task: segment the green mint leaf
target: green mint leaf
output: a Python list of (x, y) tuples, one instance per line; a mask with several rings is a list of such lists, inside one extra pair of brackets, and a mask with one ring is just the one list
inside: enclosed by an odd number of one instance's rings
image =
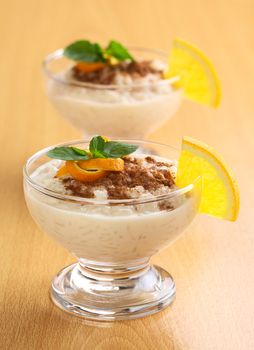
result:
[(105, 143), (104, 139), (100, 136), (96, 136), (92, 138), (89, 145), (89, 149), (94, 159), (95, 158), (105, 158), (103, 152), (104, 147)]
[(106, 158), (103, 153), (97, 150), (95, 150), (92, 155), (94, 159), (95, 158)]
[(132, 61), (134, 60), (130, 53), (128, 51), (122, 44), (116, 41), (112, 40), (108, 45), (105, 51), (108, 55), (115, 57), (118, 61), (132, 60)]
[(96, 43), (92, 43), (86, 40), (80, 40), (71, 44), (64, 49), (64, 56), (65, 56), (75, 61), (84, 62), (105, 62), (105, 60), (103, 56), (103, 51), (100, 45)]
[(93, 158), (119, 158), (126, 155), (133, 153), (138, 147), (139, 146), (119, 142), (113, 141), (106, 141), (100, 136), (96, 136), (90, 141), (89, 148)]
[(79, 149), (75, 147), (57, 147), (47, 152), (47, 156), (51, 158), (59, 159), (64, 160), (86, 160), (90, 159), (89, 153), (84, 150)]
[(89, 155), (89, 152), (88, 152), (85, 150), (74, 147), (69, 147), (77, 154), (83, 156), (88, 156), (90, 159)]
[(114, 141), (110, 141), (105, 143), (103, 153), (106, 158), (119, 158), (132, 153), (136, 151), (138, 147), (139, 146), (123, 143)]
[(93, 158), (119, 158), (132, 153), (137, 150), (138, 146), (119, 142), (113, 141), (106, 141), (100, 136), (94, 136), (90, 142), (89, 147), (89, 151), (74, 147), (56, 147), (47, 152), (47, 156), (51, 158), (65, 160), (71, 160), (75, 161), (82, 160), (87, 160)]

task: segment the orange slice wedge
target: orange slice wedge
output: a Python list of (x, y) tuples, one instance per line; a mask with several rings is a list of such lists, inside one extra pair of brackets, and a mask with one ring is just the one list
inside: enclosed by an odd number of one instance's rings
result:
[(203, 188), (199, 212), (207, 214), (231, 221), (235, 221), (238, 217), (240, 202), (240, 198), (238, 186), (234, 175), (229, 167), (218, 153), (214, 149), (202, 142), (189, 137), (183, 137), (182, 149), (178, 165), (176, 183), (178, 187), (183, 187), (193, 182), (197, 178), (201, 175), (203, 182)]
[(84, 182), (92, 182), (97, 180), (106, 176), (108, 172), (102, 169), (94, 168), (96, 169), (83, 169), (79, 164), (79, 162), (71, 161), (66, 161), (66, 169), (69, 174), (75, 179)]
[(100, 62), (92, 63), (84, 62), (80, 62), (76, 64), (76, 68), (80, 71), (85, 72), (83, 73), (88, 73), (102, 69), (105, 65), (105, 64)]
[(179, 39), (174, 39), (170, 57), (169, 68), (165, 75), (166, 79), (177, 75), (180, 79), (177, 85), (183, 88), (184, 94), (187, 98), (200, 103), (214, 107), (218, 107), (221, 99), (221, 89), (218, 75), (213, 65), (203, 52), (189, 43)]

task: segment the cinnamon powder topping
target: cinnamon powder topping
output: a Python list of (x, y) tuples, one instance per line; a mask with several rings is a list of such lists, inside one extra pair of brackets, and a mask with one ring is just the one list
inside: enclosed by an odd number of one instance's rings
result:
[(107, 190), (109, 200), (110, 199), (126, 199), (133, 198), (130, 192), (133, 189), (142, 187), (146, 191), (150, 192), (152, 194), (162, 187), (174, 188), (175, 183), (170, 171), (170, 164), (162, 162), (158, 162), (150, 156), (143, 159), (131, 157), (124, 157), (124, 170), (117, 172), (109, 172), (107, 176), (90, 183), (86, 183), (78, 181), (72, 178), (63, 178), (62, 181), (66, 189), (70, 191), (73, 195), (88, 198), (94, 198), (94, 190), (101, 188)]
[(133, 61), (127, 62), (125, 61), (115, 65), (107, 65), (98, 70), (91, 72), (87, 73), (83, 71), (79, 70), (77, 66), (72, 67), (72, 74), (73, 78), (79, 81), (97, 84), (107, 85), (114, 84), (116, 76), (119, 74), (128, 75), (135, 79), (147, 76), (149, 74), (155, 74), (162, 78), (162, 71), (154, 68), (151, 61)]

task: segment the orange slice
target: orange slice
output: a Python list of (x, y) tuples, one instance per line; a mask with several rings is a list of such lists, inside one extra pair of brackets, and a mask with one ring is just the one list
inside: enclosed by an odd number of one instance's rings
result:
[(76, 64), (76, 68), (80, 71), (85, 72), (83, 73), (88, 73), (102, 69), (105, 65), (105, 64), (100, 62), (92, 63), (84, 62), (80, 62)]
[(82, 161), (78, 161), (79, 166), (83, 169), (89, 170), (100, 169), (111, 171), (123, 171), (124, 169), (124, 160), (120, 158), (94, 158), (96, 159), (91, 159)]
[(92, 182), (97, 180), (106, 176), (108, 172), (104, 170), (96, 168), (97, 169), (91, 169), (90, 167), (90, 170), (80, 167), (79, 162), (71, 161), (66, 161), (66, 168), (68, 173), (75, 179), (84, 182)]
[(197, 102), (214, 107), (218, 107), (221, 99), (221, 89), (218, 75), (213, 65), (203, 52), (189, 43), (179, 39), (174, 39), (170, 57), (169, 68), (165, 75), (166, 79), (177, 75), (180, 79), (177, 85), (183, 88), (184, 94), (186, 97)]
[(203, 187), (199, 212), (207, 214), (231, 221), (235, 221), (238, 217), (240, 202), (240, 198), (238, 186), (234, 175), (229, 167), (218, 153), (213, 148), (198, 140), (193, 139), (189, 137), (183, 137), (182, 149), (178, 165), (176, 183), (178, 187), (183, 187), (192, 183), (201, 175), (203, 182)]

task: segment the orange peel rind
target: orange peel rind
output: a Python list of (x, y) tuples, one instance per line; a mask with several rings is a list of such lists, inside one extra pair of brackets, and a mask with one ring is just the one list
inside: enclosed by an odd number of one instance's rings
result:
[(124, 169), (124, 160), (120, 158), (94, 158), (96, 159), (91, 159), (82, 161), (78, 161), (79, 166), (83, 169), (101, 169), (109, 171), (123, 171)]
[(106, 176), (108, 172), (102, 169), (84, 169), (80, 167), (79, 162), (71, 161), (66, 161), (66, 168), (69, 174), (75, 179), (84, 182), (92, 182), (97, 180)]
[(80, 71), (86, 73), (88, 73), (96, 71), (102, 69), (105, 65), (104, 63), (98, 62), (90, 62), (92, 63), (86, 62), (78, 62), (75, 67)]
[(61, 167), (56, 174), (56, 177), (60, 177), (68, 175), (71, 175), (74, 179), (85, 182), (91, 182), (103, 177), (107, 175), (108, 171), (124, 171), (124, 160), (120, 158), (96, 158), (82, 161), (66, 161), (64, 166)]

